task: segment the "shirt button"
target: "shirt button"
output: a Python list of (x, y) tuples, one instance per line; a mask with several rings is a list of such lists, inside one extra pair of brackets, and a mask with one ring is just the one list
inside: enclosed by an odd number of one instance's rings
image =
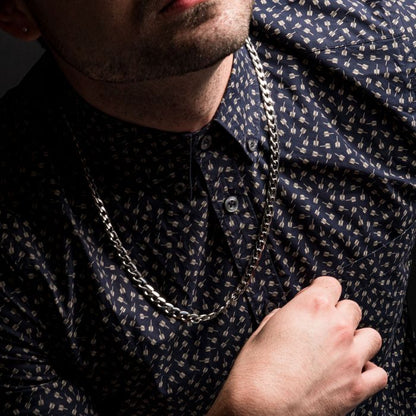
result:
[(203, 137), (200, 143), (200, 146), (201, 150), (207, 150), (211, 147), (212, 143), (212, 138), (210, 136), (207, 136)]
[(225, 210), (229, 213), (234, 213), (238, 210), (239, 204), (237, 197), (233, 196), (231, 196), (227, 198), (224, 203)]
[(175, 183), (174, 190), (176, 195), (182, 195), (186, 190), (186, 185), (184, 183), (180, 182), (176, 184)]
[(249, 139), (247, 142), (247, 147), (250, 152), (255, 152), (257, 149), (257, 141), (254, 139)]

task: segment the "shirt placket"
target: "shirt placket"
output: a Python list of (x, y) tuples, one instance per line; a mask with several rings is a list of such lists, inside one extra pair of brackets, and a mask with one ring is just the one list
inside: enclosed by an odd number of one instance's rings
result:
[[(219, 223), (229, 250), (238, 273), (232, 281), (224, 281), (224, 285), (230, 285), (230, 290), (236, 286), (243, 276), (245, 272), (253, 251), (259, 229), (259, 225), (253, 204), (245, 190), (245, 183), (243, 175), (247, 174), (248, 166), (242, 170), (237, 161), (242, 159), (237, 156), (219, 149), (219, 145), (223, 140), (222, 133), (208, 132), (194, 137), (194, 159), (199, 167), (208, 195), (210, 203)], [(274, 267), (266, 248), (259, 266), (260, 273), (256, 273), (256, 276), (240, 300), (249, 311), (258, 324), (268, 309), (267, 298), (264, 294), (264, 279), (261, 274), (261, 270)], [(249, 146), (254, 150), (258, 147), (253, 144), (258, 140), (251, 136)], [(267, 278), (272, 275), (276, 276), (274, 269)]]

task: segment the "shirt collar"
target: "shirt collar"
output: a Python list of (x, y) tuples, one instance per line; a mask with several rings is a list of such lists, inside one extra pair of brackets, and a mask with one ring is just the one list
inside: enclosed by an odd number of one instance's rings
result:
[[(215, 124), (221, 126), (238, 144), (246, 155), (252, 160), (253, 155), (248, 149), (247, 142), (251, 139), (259, 140), (264, 130), (263, 111), (258, 80), (250, 56), (245, 46), (234, 53), (232, 72), (225, 93), (212, 122), (199, 132), (191, 134), (198, 136)], [(66, 110), (75, 125), (75, 129), (83, 131), (83, 135), (90, 138), (99, 136), (103, 139), (108, 138), (135, 137), (144, 136), (147, 140), (152, 139), (167, 139), (169, 135), (177, 140), (180, 136), (189, 137), (190, 133), (170, 133), (140, 126), (119, 120), (100, 111), (91, 106), (75, 93), (76, 92), (67, 84), (66, 93)]]
[(254, 67), (246, 47), (242, 47), (235, 53), (234, 58), (233, 66), (228, 86), (213, 121), (222, 126), (238, 143), (246, 154), (251, 158), (252, 156), (248, 149), (247, 142), (251, 139), (259, 140), (264, 130), (263, 113), (259, 84)]

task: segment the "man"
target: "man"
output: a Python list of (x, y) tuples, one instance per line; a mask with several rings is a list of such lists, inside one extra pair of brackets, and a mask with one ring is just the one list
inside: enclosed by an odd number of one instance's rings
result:
[(112, 1), (0, 0), (1, 27), (19, 38), (32, 41), (41, 35), (49, 51), (21, 84), (3, 98), (0, 109), (1, 140), (1, 398), (3, 414), (100, 415), (346, 415), (413, 415), (416, 402), (415, 338), (409, 324), (404, 296), (408, 278), (408, 261), (415, 234), (416, 126), (414, 95), (416, 10), (412, 0), (390, 1), (287, 2), (282, 0), (236, 0)]

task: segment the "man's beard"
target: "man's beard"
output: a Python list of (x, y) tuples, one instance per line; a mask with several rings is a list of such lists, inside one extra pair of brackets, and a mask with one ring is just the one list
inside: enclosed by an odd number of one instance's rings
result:
[[(130, 83), (178, 76), (204, 69), (216, 64), (242, 47), (248, 34), (251, 14), (244, 10), (241, 17), (235, 15), (236, 21), (241, 21), (241, 25), (226, 33), (220, 30), (203, 37), (197, 36), (186, 39), (176, 39), (168, 32), (159, 34), (153, 38), (149, 37), (140, 39), (140, 44), (128, 50), (119, 49), (123, 51), (118, 54), (111, 54), (94, 59), (86, 59), (79, 62), (75, 59), (65, 59), (65, 54), (56, 51), (66, 62), (91, 79), (112, 83)], [(214, 8), (208, 3), (200, 3), (181, 21), (181, 31), (186, 32), (197, 28), (212, 19), (215, 13)], [(163, 43), (161, 39), (167, 39)]]
[[(192, 72), (198, 71), (213, 66), (243, 46), (246, 36), (242, 36), (237, 39), (221, 39), (221, 43), (207, 43), (206, 45), (198, 43), (187, 45), (185, 49), (181, 45), (173, 46), (175, 53), (169, 54), (155, 54), (153, 49), (146, 54), (134, 55), (127, 59), (107, 61), (104, 66), (99, 68), (95, 67), (84, 69), (85, 74), (90, 78), (97, 80), (115, 83), (127, 83), (161, 79), (169, 77), (180, 76)], [(129, 62), (128, 66), (124, 63)]]

